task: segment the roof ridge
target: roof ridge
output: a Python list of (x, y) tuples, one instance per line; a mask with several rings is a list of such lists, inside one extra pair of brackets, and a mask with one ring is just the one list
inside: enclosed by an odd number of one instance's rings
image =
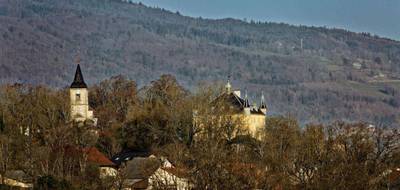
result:
[(240, 104), (242, 107), (243, 105), (240, 99), (242, 99), (234, 93), (231, 92), (231, 94), (233, 94), (236, 99)]

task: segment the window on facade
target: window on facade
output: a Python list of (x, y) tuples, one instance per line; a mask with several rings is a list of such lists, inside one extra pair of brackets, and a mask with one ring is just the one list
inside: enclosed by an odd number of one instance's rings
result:
[(76, 101), (80, 101), (81, 100), (81, 96), (78, 92), (76, 95)]

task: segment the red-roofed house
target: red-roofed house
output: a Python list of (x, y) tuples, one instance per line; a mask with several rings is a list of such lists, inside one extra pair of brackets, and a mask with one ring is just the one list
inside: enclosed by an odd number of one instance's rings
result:
[(91, 147), (89, 148), (85, 148), (83, 151), (87, 157), (87, 162), (98, 166), (100, 170), (100, 178), (104, 178), (110, 176), (116, 176), (118, 171), (116, 169), (116, 165), (95, 147)]

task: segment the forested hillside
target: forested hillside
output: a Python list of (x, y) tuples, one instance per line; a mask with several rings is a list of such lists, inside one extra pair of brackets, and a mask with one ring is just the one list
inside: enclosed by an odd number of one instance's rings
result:
[(359, 34), (343, 30), (301, 26), (273, 23), (246, 22), (233, 19), (214, 20), (188, 17), (157, 8), (151, 8), (144, 5), (111, 0), (0, 0), (0, 83), (12, 83), (16, 82), (48, 85), (54, 87), (67, 87), (72, 80), (77, 56), (81, 61), (84, 74), (90, 85), (115, 75), (124, 75), (142, 85), (157, 78), (162, 74), (174, 74), (179, 82), (189, 89), (201, 81), (225, 81), (228, 75), (232, 75), (234, 87), (247, 88), (255, 100), (264, 91), (271, 114), (289, 114), (298, 118), (303, 122), (321, 122), (337, 120), (364, 121), (376, 124), (385, 124), (398, 125), (400, 102), (399, 86), (400, 70), (400, 42), (381, 38), (367, 34)]

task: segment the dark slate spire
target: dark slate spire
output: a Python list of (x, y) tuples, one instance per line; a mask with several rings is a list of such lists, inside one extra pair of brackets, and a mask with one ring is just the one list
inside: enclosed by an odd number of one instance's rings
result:
[(250, 108), (249, 100), (248, 99), (247, 91), (246, 89), (245, 96), (244, 108)]
[(264, 93), (262, 91), (261, 102), (260, 109), (267, 109), (267, 107), (265, 103)]
[(77, 67), (73, 83), (71, 84), (70, 88), (87, 88), (87, 86), (85, 82), (84, 83), (84, 79), (81, 71), (80, 64), (78, 64)]

